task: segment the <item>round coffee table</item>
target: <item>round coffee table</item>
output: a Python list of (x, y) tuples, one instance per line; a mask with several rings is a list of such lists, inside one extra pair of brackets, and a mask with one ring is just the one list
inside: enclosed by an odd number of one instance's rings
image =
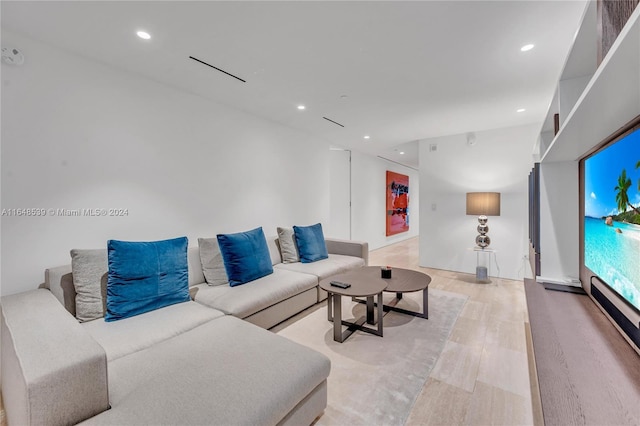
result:
[[(392, 268), (392, 278), (388, 279), (381, 279), (381, 266), (369, 266), (354, 270), (342, 275), (347, 280), (354, 279), (363, 280), (367, 282), (374, 282), (380, 280), (386, 282), (387, 286), (384, 291), (396, 293), (396, 298), (383, 307), (384, 311), (393, 311), (422, 318), (428, 319), (428, 287), (431, 281), (431, 277), (424, 273), (417, 271), (400, 268)], [(423, 308), (423, 312), (416, 312), (397, 307), (397, 303), (402, 299), (404, 293), (414, 292), (422, 290)], [(364, 303), (364, 301), (359, 302)]]
[[(383, 310), (382, 291), (387, 287), (388, 283), (379, 277), (373, 280), (366, 276), (361, 276), (357, 274), (347, 273), (333, 276), (323, 280), (318, 285), (328, 293), (327, 304), (328, 316), (328, 320), (334, 322), (334, 340), (341, 343), (349, 337), (354, 331), (359, 330), (382, 337), (383, 335)], [(367, 304), (366, 315), (353, 322), (342, 320), (342, 296), (346, 296), (354, 298), (359, 297), (365, 297), (367, 301), (360, 301)], [(330, 285), (334, 281), (350, 284), (350, 287), (346, 289)], [(374, 313), (374, 306), (377, 306), (377, 329), (364, 326), (365, 322), (373, 325), (376, 323)], [(348, 330), (342, 331), (342, 325), (346, 325)], [(377, 296), (377, 302), (374, 302), (374, 296)]]

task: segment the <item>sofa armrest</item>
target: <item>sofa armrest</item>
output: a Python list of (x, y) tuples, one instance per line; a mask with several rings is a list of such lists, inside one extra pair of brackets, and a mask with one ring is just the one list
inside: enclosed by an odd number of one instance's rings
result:
[(329, 253), (359, 257), (365, 260), (365, 266), (368, 266), (369, 247), (367, 242), (355, 241), (330, 238), (325, 238), (326, 246)]
[(8, 424), (42, 424), (53, 425), (74, 424), (91, 417), (109, 408), (106, 354), (104, 350), (65, 309), (49, 290), (39, 289), (1, 298), (1, 349), (2, 391)]

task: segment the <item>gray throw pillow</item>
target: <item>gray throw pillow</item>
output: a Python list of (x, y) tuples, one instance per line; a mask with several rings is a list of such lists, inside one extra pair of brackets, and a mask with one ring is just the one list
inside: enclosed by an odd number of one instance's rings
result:
[(108, 271), (108, 257), (106, 249), (97, 249), (83, 250), (75, 249), (70, 251), (72, 262), (72, 268), (73, 282), (76, 293), (75, 303), (76, 305), (76, 318), (82, 322), (89, 321), (104, 317), (106, 310), (106, 295)]
[(295, 263), (300, 261), (300, 259), (297, 244), (295, 240), (293, 228), (288, 228), (278, 227), (277, 231), (281, 254), (283, 263)]
[(217, 238), (199, 238), (198, 240), (200, 257), (204, 276), (207, 283), (212, 286), (223, 285), (228, 285), (229, 283), (222, 256), (218, 243)]

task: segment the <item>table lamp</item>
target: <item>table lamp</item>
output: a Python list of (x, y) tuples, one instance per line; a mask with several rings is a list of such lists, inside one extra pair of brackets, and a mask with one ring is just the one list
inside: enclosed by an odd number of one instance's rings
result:
[(479, 224), (476, 229), (479, 233), (475, 240), (477, 246), (483, 249), (489, 246), (490, 242), (489, 236), (487, 235), (489, 228), (487, 224), (488, 220), (488, 216), (500, 216), (500, 193), (496, 192), (471, 192), (466, 194), (466, 215), (477, 215)]

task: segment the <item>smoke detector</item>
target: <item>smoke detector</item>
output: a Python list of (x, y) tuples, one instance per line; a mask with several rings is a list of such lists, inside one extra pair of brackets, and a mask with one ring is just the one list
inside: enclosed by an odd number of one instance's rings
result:
[(1, 56), (2, 62), (10, 65), (14, 65), (18, 66), (24, 64), (24, 56), (21, 51), (16, 48), (8, 47), (2, 47), (1, 52)]

